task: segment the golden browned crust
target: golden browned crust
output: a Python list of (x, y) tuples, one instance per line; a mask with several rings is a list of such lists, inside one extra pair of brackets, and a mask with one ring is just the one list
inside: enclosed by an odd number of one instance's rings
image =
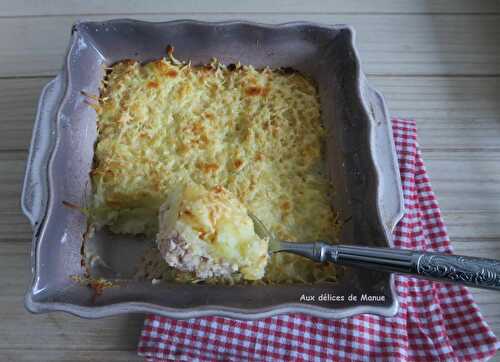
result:
[[(98, 103), (93, 106), (98, 115), (98, 137), (95, 149), (95, 165), (91, 174), (94, 192), (93, 204), (98, 225), (107, 225), (115, 232), (138, 233), (156, 233), (157, 224), (151, 221), (174, 183), (189, 180), (209, 188), (221, 185), (232, 193), (267, 225), (280, 238), (305, 241), (317, 239), (335, 240), (339, 229), (336, 216), (330, 205), (331, 187), (327, 179), (318, 172), (322, 163), (322, 150), (325, 140), (325, 131), (321, 125), (318, 93), (312, 81), (299, 73), (288, 69), (276, 70), (264, 69), (260, 70), (238, 64), (227, 67), (215, 61), (205, 66), (195, 67), (173, 58), (173, 48), (169, 48), (169, 57), (142, 65), (135, 61), (125, 60), (112, 66), (102, 87)], [(299, 262), (286, 256), (273, 257), (275, 265)], [(302, 277), (309, 280), (309, 273)]]

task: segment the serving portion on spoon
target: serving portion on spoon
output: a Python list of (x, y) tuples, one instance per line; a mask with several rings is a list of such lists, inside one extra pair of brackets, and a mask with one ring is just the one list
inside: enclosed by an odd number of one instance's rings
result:
[(194, 272), (199, 279), (206, 279), (214, 277), (228, 277), (235, 273), (240, 273), (244, 280), (258, 280), (264, 276), (268, 258), (268, 238), (259, 236), (254, 229), (254, 225), (245, 206), (227, 190), (220, 186), (209, 189), (197, 184), (190, 184), (176, 187), (169, 195), (168, 199), (161, 207), (159, 217), (159, 231), (156, 242), (162, 256), (169, 265), (183, 271)]

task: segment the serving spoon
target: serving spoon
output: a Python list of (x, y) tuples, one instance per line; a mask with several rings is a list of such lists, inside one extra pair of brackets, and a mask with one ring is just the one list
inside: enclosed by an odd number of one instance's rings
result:
[(253, 221), (256, 234), (260, 237), (269, 239), (269, 253), (287, 252), (303, 256), (317, 262), (331, 262), (337, 264), (364, 268), (373, 270), (412, 275), (421, 278), (454, 283), (480, 288), (491, 289), (500, 291), (500, 260), (463, 256), (448, 254), (390, 248), (335, 244), (330, 244), (323, 241), (307, 242), (308, 243), (277, 240), (257, 216), (249, 212), (249, 215)]

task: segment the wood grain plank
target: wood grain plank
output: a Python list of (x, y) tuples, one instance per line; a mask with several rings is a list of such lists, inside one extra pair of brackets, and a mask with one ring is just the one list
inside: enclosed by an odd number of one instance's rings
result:
[(427, 169), (431, 177), (435, 192), (439, 197), (440, 205), (444, 210), (463, 211), (485, 211), (500, 212), (500, 158), (498, 153), (470, 153), (462, 151), (457, 151), (450, 153), (441, 153), (436, 152), (424, 154)]
[(488, 14), (500, 12), (500, 5), (497, 1), (491, 0), (470, 1), (464, 0), (415, 1), (411, 0), (384, 0), (375, 2), (368, 0), (361, 0), (354, 2), (348, 2), (339, 0), (287, 1), (280, 0), (278, 1), (254, 0), (250, 2), (237, 2), (229, 0), (202, 2), (195, 0), (187, 0), (180, 2), (165, 2), (149, 0), (139, 2), (129, 0), (125, 1), (113, 0), (104, 2), (96, 0), (76, 1), (52, 0), (41, 2), (34, 0), (22, 0), (9, 4), (0, 2), (0, 16), (36, 16), (82, 14), (92, 15), (105, 14), (113, 14), (176, 13), (209, 13), (220, 12), (241, 14), (242, 13), (333, 13), (396, 13), (400, 14), (423, 13), (463, 13)]
[(0, 152), (0, 200), (3, 200), (0, 204), (0, 243), (26, 242), (32, 240), (32, 232), (31, 227), (26, 217), (22, 214), (20, 202), (24, 173), (26, 162), (26, 152)]
[(474, 296), (476, 302), (481, 305), (484, 304), (491, 304), (498, 303), (498, 293), (497, 291), (482, 289), (475, 289), (471, 288), (471, 290)]
[(21, 351), (17, 349), (9, 349), (7, 350), (0, 350), (0, 359), (5, 362), (52, 362), (56, 361), (63, 362), (94, 362), (98, 361), (113, 362), (135, 362), (144, 361), (144, 359), (137, 356), (136, 350), (127, 351), (123, 350), (101, 351), (93, 351), (79, 350), (75, 351), (55, 350), (25, 349)]
[[(465, 237), (473, 239), (482, 238), (488, 238), (498, 240), (500, 240), (500, 228), (499, 224), (500, 216), (500, 212), (488, 210), (487, 211), (471, 210), (462, 211), (448, 210), (441, 207), (445, 223), (450, 236), (454, 238)], [(437, 193), (438, 200), (441, 200), (441, 195)]]
[(20, 204), (20, 199), (25, 167), (26, 152), (5, 152), (0, 154), (0, 200), (3, 200), (0, 204), (0, 242), (25, 241), (31, 240), (31, 228), (27, 220), (22, 214)]
[(453, 150), (500, 150), (500, 103), (497, 98), (500, 91), (500, 78), (492, 77), (379, 77), (371, 76), (370, 80), (383, 94), (386, 99), (390, 113), (397, 116), (417, 120), (419, 140), (425, 151), (446, 149)]
[(40, 315), (33, 315), (24, 310), (21, 297), (13, 299), (0, 298), (0, 306), (4, 312), (0, 312), (2, 319), (2, 330), (0, 334), (2, 341), (0, 345), (0, 356), (3, 348), (19, 350), (31, 349), (68, 350), (74, 351), (79, 350), (91, 350), (95, 351), (108, 350), (124, 350), (133, 351), (137, 346), (138, 338), (144, 317), (139, 315), (111, 317), (97, 320), (86, 320), (67, 315), (55, 313)]
[(35, 118), (39, 96), (43, 87), (51, 78), (28, 78), (26, 79), (0, 79), (0, 151), (5, 150), (28, 150), (30, 142), (33, 124)]
[[(457, 254), (479, 257), (483, 258), (498, 259), (500, 260), (500, 240), (494, 239), (479, 239), (469, 238), (471, 239), (457, 237), (452, 240), (454, 251)], [(500, 298), (500, 294), (497, 293), (495, 297)], [(488, 292), (488, 295), (492, 294)]]
[(33, 349), (52, 350), (56, 349), (65, 350), (131, 350), (135, 349), (139, 332), (143, 319), (142, 315), (119, 316), (96, 320), (87, 320), (61, 313), (33, 315), (25, 310), (23, 304), (23, 296), (31, 278), (29, 263), (30, 243), (24, 242), (20, 243), (0, 243), (0, 293), (0, 318), (2, 326), (0, 330), (0, 352), (4, 349)]
[[(249, 13), (233, 14), (216, 13), (204, 14), (187, 13), (183, 14), (139, 15), (133, 17), (144, 20), (161, 21), (188, 18), (210, 21), (225, 20), (236, 18), (268, 23), (280, 23), (289, 21), (304, 20), (330, 24), (343, 23), (353, 25), (357, 30), (357, 41), (365, 70), (368, 74), (391, 75), (448, 75), (453, 74), (500, 75), (500, 56), (499, 27), (500, 15), (365, 15), (343, 14), (274, 14), (270, 13), (256, 14)], [(68, 42), (71, 26), (76, 20), (103, 20), (115, 17), (123, 17), (123, 14), (110, 14), (105, 16), (97, 15), (0, 18), (0, 76), (39, 75), (53, 75), (60, 69)]]
[(498, 248), (500, 248), (500, 226), (498, 222), (500, 215), (500, 156), (498, 152), (474, 152), (460, 151), (446, 152), (424, 152), (424, 158), (434, 191), (438, 198), (445, 223), (452, 238), (496, 238)]

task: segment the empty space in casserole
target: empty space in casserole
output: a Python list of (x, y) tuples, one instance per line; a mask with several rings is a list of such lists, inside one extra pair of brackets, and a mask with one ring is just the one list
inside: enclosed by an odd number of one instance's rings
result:
[[(280, 239), (295, 241), (337, 240), (340, 228), (336, 212), (331, 208), (332, 187), (323, 170), (326, 131), (321, 124), (319, 98), (314, 82), (302, 74), (287, 70), (256, 69), (238, 64), (226, 66), (215, 61), (205, 66), (196, 66), (176, 60), (170, 53), (168, 58), (143, 64), (128, 59), (112, 66), (103, 82), (98, 103), (94, 105), (97, 113), (98, 138), (95, 147), (94, 166), (91, 173), (93, 188), (91, 208), (91, 222), (97, 227), (106, 227), (114, 233), (156, 235), (159, 229), (158, 215), (170, 192), (179, 184), (192, 184), (205, 190), (222, 188), (254, 214)], [(334, 266), (317, 264), (298, 256), (285, 253), (271, 256), (262, 282), (270, 283), (334, 281), (336, 277)], [(174, 269), (162, 262), (159, 249), (152, 249), (139, 267), (139, 274), (151, 278), (182, 281), (197, 281), (196, 272)], [(229, 277), (211, 278), (208, 282), (240, 281), (242, 273), (236, 272)], [(204, 235), (210, 230), (198, 230)]]

